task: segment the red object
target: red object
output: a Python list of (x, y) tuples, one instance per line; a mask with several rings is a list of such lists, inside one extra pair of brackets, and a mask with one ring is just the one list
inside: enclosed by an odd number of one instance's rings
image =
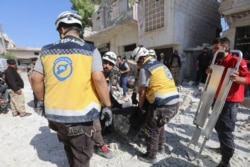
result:
[[(246, 85), (242, 84), (233, 83), (226, 99), (226, 101), (231, 102), (243, 102), (244, 100), (244, 92), (245, 86)], [(226, 73), (228, 68), (233, 68), (236, 66), (238, 59), (238, 57), (237, 56), (233, 56), (232, 53), (229, 53), (223, 60), (219, 60), (215, 63), (218, 65), (221, 65), (225, 67), (222, 77), (220, 82), (216, 93), (215, 98), (217, 98), (217, 97)], [(246, 61), (243, 58), (242, 61), (240, 63), (239, 70), (238, 68), (239, 76), (243, 77), (247, 77), (248, 76), (250, 75), (248, 70)], [(249, 81), (250, 84), (250, 78), (248, 77)]]

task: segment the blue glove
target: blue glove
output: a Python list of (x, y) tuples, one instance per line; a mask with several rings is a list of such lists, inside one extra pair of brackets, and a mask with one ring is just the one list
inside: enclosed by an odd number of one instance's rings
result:
[(102, 109), (101, 116), (101, 120), (104, 120), (105, 121), (105, 125), (106, 127), (111, 125), (112, 123), (112, 112), (111, 107), (105, 107)]

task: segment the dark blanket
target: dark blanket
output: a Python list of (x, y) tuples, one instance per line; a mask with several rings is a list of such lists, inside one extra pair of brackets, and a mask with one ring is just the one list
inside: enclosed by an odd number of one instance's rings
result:
[[(112, 131), (118, 134), (127, 139), (132, 139), (136, 137), (140, 131), (140, 129), (144, 121), (145, 117), (144, 115), (140, 115), (140, 112), (138, 111), (138, 107), (129, 107), (127, 108), (120, 108), (114, 109), (112, 110), (113, 114), (113, 122), (110, 128)], [(105, 129), (104, 127), (103, 129)]]

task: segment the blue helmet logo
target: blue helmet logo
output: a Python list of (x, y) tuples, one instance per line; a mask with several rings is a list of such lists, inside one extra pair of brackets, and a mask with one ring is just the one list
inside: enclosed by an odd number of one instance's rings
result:
[(66, 57), (60, 57), (55, 60), (53, 68), (53, 72), (55, 76), (59, 81), (63, 81), (67, 79), (72, 73), (72, 62), (70, 58)]

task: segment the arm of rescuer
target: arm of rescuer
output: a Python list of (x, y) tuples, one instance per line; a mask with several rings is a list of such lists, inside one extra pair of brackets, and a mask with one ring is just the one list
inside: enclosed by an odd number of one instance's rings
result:
[(139, 74), (139, 79), (138, 84), (139, 82), (139, 101), (138, 108), (141, 110), (143, 108), (146, 97), (146, 94), (149, 81), (149, 77), (150, 75), (148, 71), (143, 68), (141, 68)]
[(239, 74), (239, 73), (237, 70), (236, 72), (230, 75), (230, 79), (234, 82), (240, 84), (250, 84), (250, 73), (246, 74), (248, 75), (244, 77), (240, 77)]
[(91, 73), (92, 77), (92, 80), (96, 89), (98, 95), (102, 102), (105, 107), (109, 107), (111, 106), (111, 102), (110, 100), (108, 86), (106, 80), (102, 71), (95, 71)]
[(40, 101), (42, 101), (44, 98), (44, 74), (41, 73), (34, 70), (31, 77), (32, 88), (35, 94), (36, 98)]
[(36, 98), (38, 99), (37, 106), (35, 110), (38, 115), (44, 116), (45, 112), (44, 105), (44, 75), (42, 73), (35, 71), (33, 71), (31, 77), (31, 85)]
[(109, 94), (109, 91), (107, 83), (105, 77), (103, 73), (103, 68), (102, 63), (101, 56), (98, 50), (96, 48), (93, 55), (92, 68), (91, 75), (92, 81), (96, 90), (98, 96), (104, 106), (102, 109), (100, 117), (100, 119), (105, 121), (105, 126), (108, 126), (112, 124), (112, 117), (111, 102)]
[(92, 80), (96, 89), (98, 96), (103, 104), (105, 106), (102, 109), (100, 117), (100, 119), (105, 121), (105, 126), (110, 126), (112, 123), (112, 115), (111, 104), (108, 87), (106, 80), (102, 71), (94, 71), (91, 73), (92, 79)]
[(146, 93), (147, 87), (141, 86), (139, 88), (139, 101), (138, 108), (141, 109), (143, 108), (143, 105), (146, 97)]

